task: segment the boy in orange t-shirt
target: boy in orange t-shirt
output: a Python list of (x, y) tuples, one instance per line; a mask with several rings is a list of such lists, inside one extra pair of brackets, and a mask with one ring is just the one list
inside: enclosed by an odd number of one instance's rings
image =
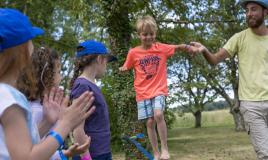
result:
[[(168, 94), (167, 79), (167, 69), (166, 62), (168, 58), (174, 54), (175, 50), (182, 50), (186, 51), (189, 46), (185, 44), (176, 45), (172, 45), (155, 42), (157, 27), (155, 20), (150, 16), (145, 16), (137, 21), (136, 26), (137, 31), (139, 37), (141, 41), (141, 45), (134, 48), (129, 51), (127, 58), (123, 66), (118, 69), (121, 71), (125, 71), (134, 68), (135, 74), (134, 86), (136, 93), (136, 98), (138, 109), (138, 120), (147, 119), (147, 130), (150, 142), (152, 146), (155, 160), (163, 159), (165, 160), (170, 158), (167, 145), (167, 129), (166, 124), (163, 113), (165, 105), (165, 98)], [(158, 148), (157, 134), (155, 128), (156, 124), (161, 142), (161, 155)]]

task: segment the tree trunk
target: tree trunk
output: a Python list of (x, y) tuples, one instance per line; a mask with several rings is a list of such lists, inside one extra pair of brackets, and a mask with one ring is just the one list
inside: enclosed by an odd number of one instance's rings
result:
[(239, 112), (235, 113), (237, 112), (231, 111), (230, 111), (233, 116), (233, 117), (235, 124), (235, 130), (238, 131), (245, 131), (244, 121), (241, 113)]
[(195, 128), (201, 128), (202, 112), (200, 111), (198, 111), (194, 113), (195, 121)]
[(232, 115), (234, 120), (235, 126), (235, 130), (238, 131), (245, 131), (245, 129), (244, 120), (242, 115), (239, 109), (240, 104), (238, 99), (236, 95), (235, 97), (235, 101), (234, 105), (230, 108), (230, 112)]
[[(118, 63), (114, 63), (113, 68), (112, 78), (113, 78), (112, 92), (118, 94), (113, 94), (112, 99), (114, 103), (115, 111), (117, 111), (119, 128), (114, 129), (121, 133), (116, 136), (120, 137), (122, 135), (134, 136), (138, 133), (146, 133), (145, 127), (137, 120), (137, 111), (135, 98), (135, 94), (133, 88), (133, 80), (134, 78), (132, 73), (126, 74), (119, 74), (118, 72), (119, 64), (122, 65), (126, 57), (126, 52), (127, 54), (130, 47), (130, 43), (132, 30), (130, 23), (129, 17), (129, 13), (130, 7), (132, 2), (127, 0), (121, 0), (105, 1), (101, 1), (101, 2), (104, 9), (106, 18), (105, 22), (109, 36), (110, 43), (111, 47), (111, 52), (117, 55)], [(128, 147), (122, 147), (125, 151), (125, 159), (142, 159), (139, 157), (143, 157), (143, 154), (137, 151), (136, 147), (132, 145)]]
[(232, 68), (232, 86), (234, 93), (234, 102), (230, 109), (230, 112), (233, 116), (234, 121), (235, 125), (235, 130), (238, 131), (245, 131), (245, 129), (244, 120), (242, 115), (239, 109), (240, 105), (238, 93), (238, 88), (239, 84), (237, 76), (237, 65), (235, 60), (233, 58), (231, 62)]

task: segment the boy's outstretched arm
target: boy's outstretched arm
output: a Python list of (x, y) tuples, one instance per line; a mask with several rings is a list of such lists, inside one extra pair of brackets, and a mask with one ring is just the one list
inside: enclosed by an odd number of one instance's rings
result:
[(129, 70), (124, 66), (123, 66), (119, 68), (119, 71), (123, 72)]
[(195, 55), (199, 53), (202, 53), (205, 58), (208, 62), (208, 63), (212, 65), (216, 65), (220, 62), (229, 57), (230, 57), (229, 53), (224, 49), (223, 48), (218, 51), (217, 53), (213, 54), (203, 45), (201, 43), (195, 42), (191, 42), (190, 45), (189, 49), (188, 47), (188, 52), (189, 52), (193, 55)]
[(184, 44), (177, 44), (179, 45), (175, 45), (175, 49), (178, 51), (184, 51), (188, 52), (189, 50), (190, 45)]
[(208, 63), (212, 65), (216, 65), (220, 62), (229, 57), (229, 56), (228, 52), (224, 49), (220, 49), (217, 53), (214, 54), (209, 51), (205, 46), (200, 43), (196, 42), (191, 42), (190, 45), (184, 44), (180, 44), (175, 46), (176, 50), (184, 51), (189, 53), (193, 56), (194, 56), (199, 53), (202, 53), (205, 58), (208, 62)]
[(119, 69), (120, 72), (124, 72), (131, 69), (132, 67), (133, 69), (134, 62), (133, 58), (134, 59), (133, 53), (132, 53), (129, 51), (127, 55), (127, 57), (124, 63)]
[(212, 65), (216, 65), (220, 62), (229, 57), (230, 57), (229, 53), (224, 49), (222, 48), (216, 53), (211, 53), (205, 46), (200, 43), (196, 42), (191, 42), (189, 46), (188, 44), (187, 48), (186, 46), (187, 50), (185, 50), (194, 56), (199, 53), (202, 53), (205, 58), (208, 62), (208, 63)]

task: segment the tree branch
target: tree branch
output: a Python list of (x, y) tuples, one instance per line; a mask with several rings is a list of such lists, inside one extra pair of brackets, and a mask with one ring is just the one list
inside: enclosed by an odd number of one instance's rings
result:
[(183, 24), (189, 24), (204, 23), (236, 23), (242, 21), (240, 20), (200, 20), (202, 21), (198, 20), (191, 20), (193, 21), (185, 20), (177, 20), (168, 19), (159, 21), (161, 23), (168, 23)]

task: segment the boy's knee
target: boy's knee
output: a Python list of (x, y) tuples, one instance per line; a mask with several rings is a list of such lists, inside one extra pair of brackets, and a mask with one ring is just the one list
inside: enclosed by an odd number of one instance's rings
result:
[(163, 121), (164, 119), (164, 117), (163, 112), (157, 112), (154, 114), (154, 118), (157, 123)]
[(154, 127), (155, 124), (155, 120), (152, 118), (150, 118), (148, 119), (146, 124), (148, 125), (146, 126), (151, 128)]

